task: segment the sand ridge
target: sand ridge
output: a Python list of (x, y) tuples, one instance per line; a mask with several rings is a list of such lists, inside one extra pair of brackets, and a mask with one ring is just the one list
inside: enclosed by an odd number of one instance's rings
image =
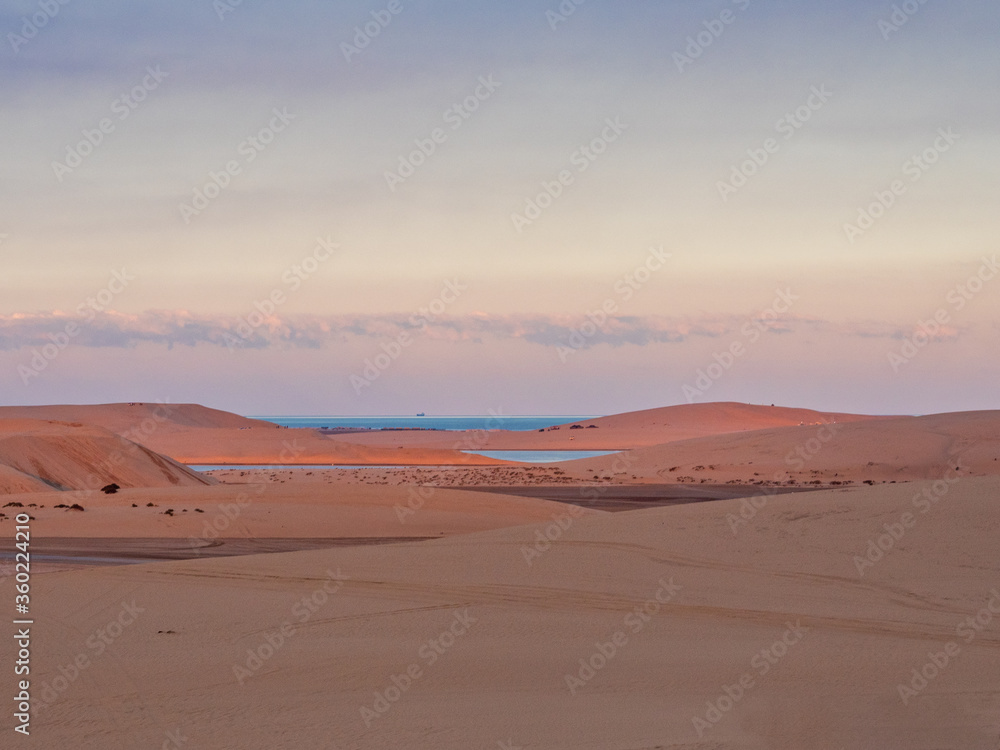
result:
[[(101, 426), (184, 463), (205, 464), (246, 463), (468, 465), (500, 466), (507, 463), (463, 452), (482, 450), (624, 450), (710, 435), (825, 422), (872, 421), (881, 417), (820, 412), (810, 410), (731, 403), (712, 403), (673, 406), (592, 419), (540, 431), (480, 430), (458, 431), (424, 430), (378, 430), (338, 434), (303, 428), (282, 428), (273, 424), (190, 404), (117, 404), (33, 407), (0, 407), (0, 418), (57, 418)], [(502, 415), (493, 420), (502, 428)]]
[(979, 411), (840, 423), (815, 424), (723, 434), (668, 443), (618, 454), (553, 464), (574, 479), (608, 475), (616, 481), (639, 481), (703, 483), (737, 483), (763, 486), (781, 484), (853, 484), (931, 479), (950, 473), (979, 476), (1000, 474), (1000, 411)]
[(213, 484), (215, 480), (192, 470), (171, 458), (157, 453), (101, 427), (75, 422), (27, 419), (0, 419), (0, 494), (29, 491), (57, 490), (92, 490), (113, 483), (122, 487), (197, 486)]

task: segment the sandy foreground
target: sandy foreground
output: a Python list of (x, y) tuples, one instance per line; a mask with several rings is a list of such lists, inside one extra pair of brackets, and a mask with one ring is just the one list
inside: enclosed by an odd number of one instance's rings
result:
[[(972, 750), (1000, 749), (1000, 513), (1000, 411), (889, 418), (732, 404), (701, 404), (617, 415), (540, 433), (396, 431), (336, 435), (284, 428), (193, 405), (114, 404), (105, 406), (0, 408), (0, 532), (11, 551), (15, 513), (32, 515), (31, 736), (15, 735), (13, 711), (0, 713), (0, 736), (36, 748), (585, 748), (619, 750), (754, 748)], [(459, 451), (496, 448), (621, 448), (619, 454), (536, 466), (491, 462)], [(222, 470), (208, 476), (190, 471), (183, 462), (223, 463), (407, 463), (406, 468)], [(0, 600), (14, 602), (13, 567), (0, 560)], [(0, 639), (0, 664), (18, 660), (14, 638)], [(95, 490), (108, 481), (121, 485), (112, 495)]]
[[(1000, 570), (996, 478), (966, 478), (769, 497), (755, 508), (737, 500), (575, 518), (564, 529), (552, 521), (421, 542), (92, 569), (36, 576), (34, 584), (33, 681), (38, 709), (26, 747), (136, 748), (141, 747), (349, 748), (853, 748), (995, 750), (1000, 742)], [(10, 664), (12, 643), (5, 638), (0, 654)], [(12, 719), (5, 712), (0, 722), (7, 737)]]

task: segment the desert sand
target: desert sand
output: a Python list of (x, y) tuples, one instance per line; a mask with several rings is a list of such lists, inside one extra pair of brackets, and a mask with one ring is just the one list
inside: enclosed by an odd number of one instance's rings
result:
[[(1000, 742), (1000, 561), (995, 552), (1000, 523), (1000, 411), (873, 419), (773, 408), (707, 404), (606, 418), (629, 448), (615, 455), (556, 464), (343, 469), (261, 469), (192, 473), (159, 450), (173, 441), (204, 451), (223, 434), (226, 454), (274, 451), (288, 433), (306, 433), (331, 455), (392, 450), (414, 457), (454, 450), (419, 433), (388, 435), (404, 448), (280, 429), (200, 407), (184, 407), (148, 431), (151, 407), (122, 405), (0, 413), (0, 477), (6, 482), (0, 529), (12, 529), (14, 512), (29, 512), (40, 557), (32, 581), (32, 733), (25, 747), (397, 748), (792, 749), (996, 750)], [(74, 484), (75, 475), (116, 451), (128, 456), (114, 466), (132, 482), (110, 495)], [(704, 501), (611, 513), (578, 506), (619, 494)], [(552, 446), (578, 448), (563, 429), (539, 433)], [(12, 568), (3, 564), (2, 596), (13, 597)], [(187, 560), (120, 565), (93, 563), (175, 557)], [(15, 645), (6, 639), (0, 657), (13, 664)], [(0, 731), (11, 732), (13, 717), (1, 715)], [(653, 415), (663, 423), (640, 428)]]
[(192, 470), (176, 461), (101, 427), (74, 422), (25, 419), (0, 419), (0, 494), (48, 490), (93, 490), (114, 482), (123, 487), (202, 486), (214, 483), (212, 479)]
[(582, 477), (595, 474), (612, 476), (617, 480), (656, 481), (680, 481), (692, 483), (821, 484), (905, 481), (940, 477), (948, 472), (976, 476), (1000, 474), (1000, 411), (980, 411), (843, 423), (815, 424), (722, 434), (639, 449), (616, 456), (604, 456), (558, 464), (568, 475)]
[(460, 449), (407, 447), (401, 439), (382, 446), (367, 446), (328, 437), (313, 429), (287, 428), (192, 404), (142, 404), (136, 403), (81, 406), (0, 407), (0, 421), (25, 419), (74, 421), (110, 431), (185, 464), (317, 464), (392, 464), (435, 465), (439, 464), (502, 465), (507, 462), (463, 453)]
[(712, 403), (666, 407), (569, 423), (540, 432), (504, 430), (502, 414), (494, 420), (498, 429), (461, 431), (419, 430), (380, 430), (325, 434), (315, 429), (286, 428), (193, 404), (112, 404), (85, 406), (0, 407), (0, 420), (18, 418), (71, 420), (102, 427), (188, 464), (318, 464), (505, 465), (500, 461), (463, 452), (483, 450), (624, 450), (713, 435), (803, 425), (877, 420), (883, 417), (822, 412), (800, 409), (730, 403)]
[[(179, 735), (192, 747), (401, 748), (879, 748), (995, 750), (1000, 706), (1000, 607), (996, 501), (1000, 479), (961, 479), (924, 514), (914, 502), (933, 482), (810, 493), (808, 509), (797, 495), (771, 498), (735, 535), (727, 518), (743, 512), (740, 500), (577, 518), (546, 548), (533, 548), (550, 524), (523, 526), (416, 543), (93, 569), (40, 576), (36, 582), (39, 697), (43, 695), (31, 747), (155, 747)], [(855, 561), (906, 513), (916, 519), (869, 567)], [(914, 669), (936, 675), (921, 689), (909, 687)], [(81, 655), (87, 659), (75, 679), (57, 679)]]
[[(31, 529), (36, 537), (109, 537), (180, 538), (199, 546), (222, 538), (318, 538), (425, 537), (476, 531), (547, 520), (568, 510), (565, 504), (537, 499), (443, 488), (385, 487), (346, 483), (333, 485), (296, 481), (286, 485), (275, 483), (231, 484), (194, 488), (146, 488), (122, 490), (112, 495), (50, 492), (2, 496), (3, 504), (20, 503), (34, 518)], [(82, 505), (84, 512), (54, 507), (69, 500)], [(9, 516), (22, 509), (15, 505), (1, 509)], [(595, 513), (574, 507), (574, 513)]]
[[(832, 422), (841, 423), (878, 420), (886, 417), (813, 411), (805, 409), (723, 402), (700, 404), (686, 404), (632, 412), (571, 422), (541, 431), (505, 431), (502, 414), (489, 423), (497, 425), (497, 429), (483, 432), (468, 431), (460, 439), (477, 450), (624, 450), (719, 434)], [(412, 433), (395, 433), (408, 443), (429, 448), (452, 448), (456, 442), (455, 436), (432, 431)], [(340, 440), (371, 446), (394, 444), (394, 433), (381, 431), (344, 435)]]

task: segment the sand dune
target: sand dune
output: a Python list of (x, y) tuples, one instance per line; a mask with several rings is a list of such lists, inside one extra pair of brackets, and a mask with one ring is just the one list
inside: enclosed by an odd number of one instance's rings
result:
[(115, 404), (74, 406), (0, 407), (0, 418), (36, 418), (75, 421), (103, 427), (185, 463), (276, 463), (501, 465), (496, 461), (463, 453), (470, 450), (548, 450), (571, 449), (620, 450), (724, 433), (834, 421), (839, 423), (882, 419), (878, 417), (734, 403), (712, 403), (664, 407), (593, 419), (561, 426), (558, 430), (519, 432), (499, 429), (494, 431), (383, 430), (324, 436), (311, 429), (290, 429), (193, 404)]
[(0, 419), (0, 466), (6, 467), (0, 475), (0, 493), (25, 492), (45, 490), (78, 490), (97, 489), (112, 482), (124, 487), (198, 486), (213, 484), (215, 480), (205, 477), (172, 460), (100, 427), (72, 422), (47, 421), (28, 419)]
[(840, 423), (878, 420), (886, 417), (813, 411), (806, 409), (766, 406), (727, 402), (678, 405), (625, 413), (560, 425), (558, 429), (525, 432), (504, 430), (502, 417), (495, 419), (499, 430), (487, 432), (442, 433), (433, 431), (396, 433), (385, 432), (353, 433), (338, 439), (348, 442), (372, 446), (404, 443), (423, 447), (495, 450), (612, 450), (627, 449), (717, 434), (836, 421)]
[(0, 407), (0, 419), (28, 418), (73, 421), (104, 428), (185, 464), (251, 463), (278, 464), (284, 463), (377, 464), (411, 463), (417, 465), (455, 464), (476, 465), (499, 465), (503, 462), (445, 449), (410, 448), (401, 441), (390, 441), (386, 445), (370, 447), (334, 440), (311, 429), (282, 428), (272, 423), (248, 418), (194, 404), (136, 404), (72, 405), (17, 407)]
[(611, 456), (559, 463), (568, 476), (583, 477), (608, 474), (622, 481), (635, 475), (638, 481), (680, 481), (718, 484), (737, 480), (744, 483), (804, 483), (908, 481), (954, 475), (1000, 475), (1000, 411), (981, 411), (820, 425), (809, 425), (726, 434), (669, 443)]
[(102, 427), (118, 434), (178, 430), (194, 427), (280, 429), (271, 423), (247, 418), (232, 413), (194, 404), (175, 404), (152, 402), (138, 403), (120, 403), (79, 405), (0, 406), (0, 419), (36, 419), (80, 422)]
[[(836, 750), (843, 748), (996, 750), (1000, 703), (1000, 612), (997, 499), (1000, 479), (984, 478), (959, 481), (925, 514), (915, 502), (933, 482), (812, 493), (805, 508), (801, 496), (773, 497), (734, 535), (729, 518), (744, 509), (738, 500), (578, 519), (556, 535), (546, 523), (419, 543), (99, 569), (37, 576), (34, 682), (40, 701), (31, 739), (34, 747), (158, 747), (176, 732), (194, 747), (295, 748), (514, 748)], [(82, 654), (86, 665), (74, 679), (57, 679)], [(109, 646), (98, 639), (111, 622), (120, 623)], [(3, 640), (0, 655), (12, 661), (12, 639)], [(904, 531), (890, 536), (905, 514), (911, 514)], [(878, 561), (860, 568), (856, 559), (867, 554)], [(913, 669), (931, 675), (922, 686)]]

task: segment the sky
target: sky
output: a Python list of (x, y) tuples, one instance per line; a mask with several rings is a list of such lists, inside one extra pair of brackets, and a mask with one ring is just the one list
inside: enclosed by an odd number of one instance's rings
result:
[(490, 2), (191, 0), (157, 4), (106, 0), (0, 0), (0, 403), (15, 404), (144, 401), (196, 402), (245, 414), (603, 414), (690, 402), (737, 401), (872, 413), (921, 413), (1000, 408), (1000, 280), (996, 186), (1000, 177), (1000, 57), (995, 38), (1000, 8), (990, 0), (880, 2), (788, 0)]

